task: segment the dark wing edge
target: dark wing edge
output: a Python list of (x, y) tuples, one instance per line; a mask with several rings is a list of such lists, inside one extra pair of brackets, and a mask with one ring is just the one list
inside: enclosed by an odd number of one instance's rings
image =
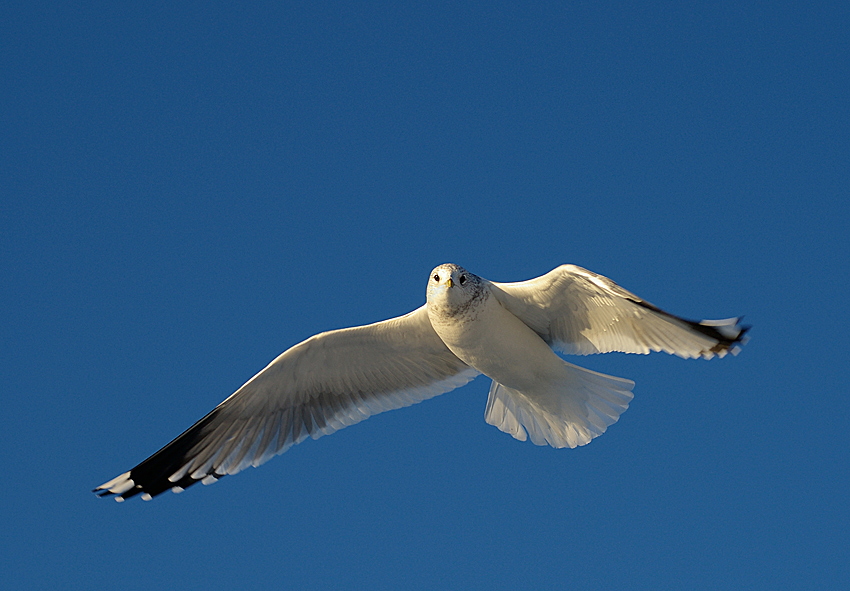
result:
[(709, 359), (716, 355), (721, 358), (730, 353), (735, 357), (741, 350), (741, 346), (747, 343), (749, 339), (747, 333), (753, 326), (742, 324), (743, 316), (724, 319), (695, 321), (676, 316), (665, 311), (644, 300), (637, 298), (630, 301), (655, 313), (668, 318), (673, 322), (684, 324), (692, 330), (700, 333), (717, 342), (714, 345), (700, 352), (701, 357)]
[[(188, 474), (174, 481), (167, 477), (175, 473), (186, 461), (191, 451), (211, 430), (211, 425), (215, 425), (215, 420), (221, 409), (222, 403), (180, 435), (151, 456), (130, 470), (99, 486), (92, 491), (100, 497), (115, 496), (116, 501), (120, 502), (142, 493), (144, 499), (148, 500), (170, 489), (174, 492), (180, 492), (203, 479), (194, 479)], [(213, 472), (206, 483), (211, 483), (225, 475)]]

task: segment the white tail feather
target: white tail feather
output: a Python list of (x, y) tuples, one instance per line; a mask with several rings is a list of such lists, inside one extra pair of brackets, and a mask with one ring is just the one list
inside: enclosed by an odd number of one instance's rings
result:
[(537, 445), (549, 445), (556, 448), (574, 447), (586, 444), (606, 431), (628, 407), (633, 395), (634, 382), (592, 371), (564, 362), (567, 370), (563, 382), (553, 386), (552, 390), (544, 393), (523, 393), (493, 381), (490, 390), (485, 416), (486, 422), (522, 441), (528, 438)]

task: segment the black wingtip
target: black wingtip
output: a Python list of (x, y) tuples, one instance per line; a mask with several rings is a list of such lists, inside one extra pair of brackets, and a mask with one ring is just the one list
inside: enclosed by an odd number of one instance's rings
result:
[(749, 339), (745, 334), (753, 327), (749, 325), (741, 325), (742, 316), (719, 320), (703, 320), (699, 322), (680, 317), (665, 311), (650, 303), (640, 299), (628, 298), (634, 303), (642, 307), (667, 317), (684, 323), (694, 330), (701, 333), (710, 338), (717, 341), (715, 345), (703, 352), (702, 357), (710, 358), (716, 355), (723, 357), (728, 351), (735, 355), (740, 351), (739, 345), (744, 345)]
[(742, 325), (741, 323), (742, 317), (729, 318), (729, 322), (723, 321), (710, 321), (704, 320), (698, 323), (690, 321), (686, 321), (692, 328), (718, 341), (709, 351), (714, 354), (722, 356), (729, 352), (735, 355), (740, 351), (739, 345), (744, 345), (750, 338), (745, 334), (753, 327), (750, 325)]
[[(124, 491), (117, 487), (118, 492), (112, 492), (109, 488), (116, 488), (110, 484), (116, 483), (117, 479), (104, 484), (92, 491), (100, 497), (115, 495), (115, 500), (120, 502), (141, 494), (146, 501), (172, 489), (184, 490), (202, 480), (191, 477), (188, 473), (174, 482), (169, 480), (189, 459), (191, 451), (202, 438), (206, 427), (218, 411), (217, 407), (164, 447), (130, 470), (123, 482), (131, 481), (132, 487)], [(218, 480), (225, 475), (214, 473), (209, 475)]]

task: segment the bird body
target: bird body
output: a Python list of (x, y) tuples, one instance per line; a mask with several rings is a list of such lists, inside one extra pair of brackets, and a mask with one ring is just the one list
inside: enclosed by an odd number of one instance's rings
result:
[(198, 482), (209, 483), (250, 466), (258, 466), (308, 437), (317, 438), (384, 411), (413, 404), (462, 386), (481, 373), (492, 379), (484, 420), (518, 439), (560, 448), (585, 445), (616, 421), (632, 400), (633, 381), (589, 371), (562, 360), (554, 351), (580, 355), (613, 351), (640, 353), (662, 350), (685, 358), (723, 356), (728, 352), (737, 353), (746, 331), (737, 318), (695, 322), (676, 317), (635, 296), (607, 278), (573, 265), (563, 265), (536, 279), (517, 283), (493, 283), (451, 263), (435, 267), (428, 281), (426, 304), (403, 316), (368, 325), (320, 333), (288, 349), (203, 418), (141, 464), (94, 489), (101, 496), (115, 495), (118, 501), (140, 494), (146, 500), (170, 489), (177, 493)]
[[(452, 272), (457, 276), (451, 287), (436, 287), (428, 291), (428, 310), (431, 323), (438, 335), (450, 350), (465, 363), (499, 383), (521, 390), (532, 390), (537, 383), (556, 381), (562, 373), (563, 362), (543, 340), (526, 325), (503, 307), (493, 295), (488, 282), (458, 269)], [(463, 300), (455, 306), (464, 309), (464, 313), (452, 314), (446, 312), (450, 305), (446, 303), (450, 290), (458, 291), (465, 286), (458, 284), (463, 275), (470, 277), (464, 283), (468, 285), (476, 283), (470, 291), (469, 300)], [(447, 276), (451, 272), (449, 265), (444, 265), (442, 270)], [(505, 359), (513, 360), (508, 364), (504, 363)]]
[(442, 340), (458, 358), (493, 380), (484, 420), (519, 439), (525, 441), (527, 432), (534, 443), (558, 448), (582, 445), (604, 432), (628, 406), (634, 383), (580, 368), (561, 359), (541, 337), (502, 304), (496, 293), (507, 299), (507, 295), (488, 281), (473, 275), (457, 265), (446, 264), (435, 269), (429, 283), (427, 304), (432, 325)]

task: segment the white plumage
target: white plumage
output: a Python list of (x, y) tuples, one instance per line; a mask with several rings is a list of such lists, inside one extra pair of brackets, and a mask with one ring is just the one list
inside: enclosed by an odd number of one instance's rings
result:
[(463, 385), (482, 373), (493, 379), (485, 415), (486, 421), (520, 440), (531, 439), (535, 444), (568, 447), (583, 445), (604, 432), (628, 407), (634, 382), (579, 368), (561, 359), (552, 350), (579, 355), (616, 351), (635, 353), (663, 351), (686, 358), (723, 356), (728, 352), (737, 353), (747, 327), (739, 326), (738, 319), (692, 322), (664, 312), (602, 276), (573, 265), (564, 265), (539, 278), (517, 283), (492, 283), (450, 263), (434, 268), (429, 279), (426, 305), (406, 315), (369, 325), (322, 333), (290, 348), (189, 429), (139, 465), (94, 489), (100, 496), (113, 495), (120, 501), (140, 493), (145, 500), (170, 489), (177, 493), (199, 481), (208, 484), (250, 466), (257, 466), (310, 436), (315, 439), (358, 422), (374, 414), (420, 402)]

